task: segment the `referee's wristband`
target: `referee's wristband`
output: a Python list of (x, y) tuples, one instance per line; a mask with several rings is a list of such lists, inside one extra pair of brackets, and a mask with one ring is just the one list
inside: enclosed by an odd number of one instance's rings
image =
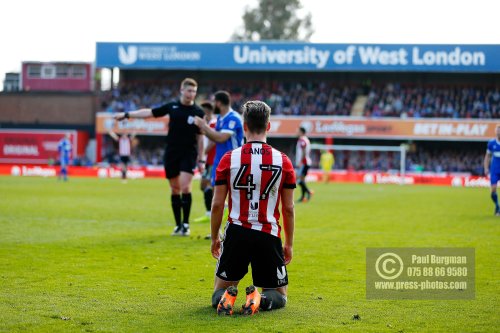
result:
[(125, 112), (124, 117), (125, 119), (129, 119), (130, 117), (129, 112)]

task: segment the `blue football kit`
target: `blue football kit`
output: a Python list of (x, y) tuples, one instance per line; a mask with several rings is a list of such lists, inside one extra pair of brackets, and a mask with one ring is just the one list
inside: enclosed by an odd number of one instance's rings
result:
[(240, 115), (234, 110), (230, 110), (227, 114), (222, 117), (220, 116), (218, 117), (215, 129), (218, 132), (231, 134), (230, 138), (224, 142), (220, 143), (216, 143), (216, 150), (212, 172), (211, 178), (212, 186), (214, 186), (216, 170), (219, 163), (222, 158), (226, 153), (243, 145), (244, 136), (243, 129), (242, 119)]
[(67, 138), (63, 138), (65, 139), (60, 140), (58, 144), (59, 159), (60, 161), (61, 166), (65, 166), (69, 164), (71, 151), (72, 150), (72, 146), (70, 142)]
[(488, 142), (487, 148), (487, 152), (491, 154), (490, 175), (490, 179), (491, 185), (496, 185), (497, 183), (500, 179), (500, 143), (497, 139), (493, 139)]

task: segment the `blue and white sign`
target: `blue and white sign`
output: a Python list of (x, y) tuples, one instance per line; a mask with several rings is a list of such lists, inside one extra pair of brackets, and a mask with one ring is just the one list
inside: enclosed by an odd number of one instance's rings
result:
[(363, 44), (321, 44), (299, 43), (272, 43), (267, 43), (100, 43), (96, 44), (96, 67), (118, 67), (124, 69), (185, 69), (224, 70), (327, 71), (410, 71), (433, 72), (467, 72), (500, 73), (500, 45), (409, 45), (383, 44), (379, 45)]

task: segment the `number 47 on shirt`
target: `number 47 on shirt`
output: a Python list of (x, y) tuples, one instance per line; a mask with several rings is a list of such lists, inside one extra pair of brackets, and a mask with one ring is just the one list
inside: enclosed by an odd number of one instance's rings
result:
[[(256, 188), (256, 184), (254, 182), (254, 175), (250, 172), (246, 177), (246, 183), (244, 183), (244, 176), (250, 165), (248, 164), (242, 164), (238, 171), (233, 183), (233, 188), (236, 190), (245, 190), (246, 194), (246, 198), (249, 200), (253, 200), (253, 192)], [(272, 172), (271, 176), (265, 185), (259, 200), (266, 200), (268, 197), (271, 190), (280, 176), (282, 172), (282, 167), (277, 165), (267, 164), (260, 164), (260, 170), (265, 171)]]

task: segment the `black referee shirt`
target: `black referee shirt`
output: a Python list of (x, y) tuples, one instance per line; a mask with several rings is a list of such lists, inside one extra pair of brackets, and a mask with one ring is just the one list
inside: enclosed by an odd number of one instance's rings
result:
[(170, 115), (169, 124), (169, 131), (166, 139), (167, 145), (167, 149), (187, 149), (197, 147), (196, 134), (200, 133), (199, 128), (194, 123), (194, 116), (204, 117), (204, 112), (197, 104), (189, 105), (184, 105), (179, 102), (181, 101), (174, 101), (166, 104), (160, 107), (152, 109), (152, 113), (154, 117), (161, 117), (166, 115)]

